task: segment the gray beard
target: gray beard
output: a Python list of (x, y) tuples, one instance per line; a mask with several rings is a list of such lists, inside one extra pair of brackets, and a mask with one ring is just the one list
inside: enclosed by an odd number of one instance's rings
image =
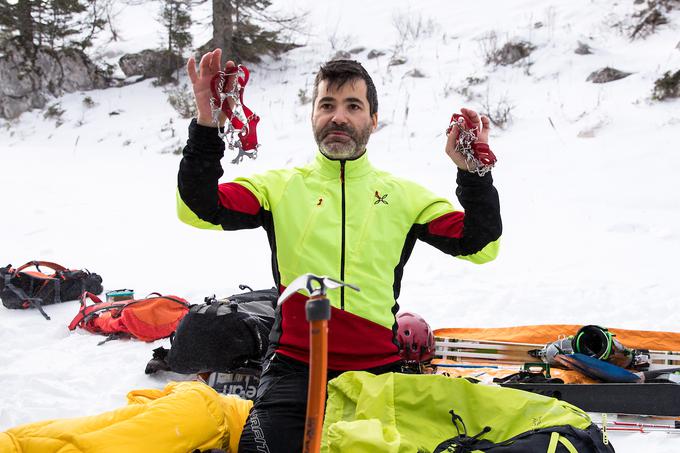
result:
[(335, 142), (327, 143), (323, 140), (320, 140), (315, 131), (315, 136), (320, 152), (329, 159), (334, 160), (350, 160), (355, 159), (363, 155), (366, 149), (366, 145), (371, 134), (371, 127), (369, 124), (365, 129), (356, 133), (352, 134), (351, 140), (345, 143)]
[(333, 142), (329, 144), (325, 144), (324, 142), (319, 143), (319, 150), (323, 155), (332, 160), (351, 160), (360, 156), (365, 152), (365, 145), (360, 151), (353, 139), (350, 142), (342, 143)]

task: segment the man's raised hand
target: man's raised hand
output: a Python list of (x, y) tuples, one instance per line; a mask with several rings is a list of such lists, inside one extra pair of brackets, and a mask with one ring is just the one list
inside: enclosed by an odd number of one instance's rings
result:
[[(236, 66), (233, 61), (228, 61), (222, 70), (221, 64), (221, 49), (215, 49), (214, 51), (206, 53), (202, 57), (197, 71), (194, 57), (190, 57), (187, 63), (187, 71), (192, 84), (198, 114), (197, 119), (198, 124), (205, 126), (216, 127), (218, 126), (214, 123), (210, 100), (212, 98), (211, 83), (214, 76), (223, 70), (226, 71)], [(220, 126), (224, 125), (226, 118), (224, 114), (220, 112)], [(233, 83), (235, 74), (227, 78), (228, 86)], [(230, 104), (234, 104), (232, 100), (229, 100)]]
[[(477, 143), (483, 143), (488, 144), (490, 124), (489, 118), (483, 115), (481, 116), (473, 110), (465, 108), (461, 108), (461, 113), (467, 123), (476, 129)], [(461, 152), (456, 150), (456, 144), (460, 133), (460, 129), (458, 125), (454, 124), (448, 134), (447, 142), (445, 148), (446, 153), (452, 160), (458, 168), (468, 171), (475, 169), (469, 168), (466, 158)]]

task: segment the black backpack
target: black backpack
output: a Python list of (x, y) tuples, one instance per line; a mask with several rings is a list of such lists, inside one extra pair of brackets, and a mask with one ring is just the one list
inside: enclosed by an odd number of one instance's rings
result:
[[(85, 290), (94, 294), (99, 294), (103, 291), (102, 278), (98, 275), (85, 270), (71, 270), (55, 263), (43, 261), (31, 261), (16, 269), (9, 265), (0, 269), (0, 298), (4, 306), (11, 309), (25, 309), (31, 307), (37, 308), (44, 317), (49, 320), (51, 318), (43, 311), (42, 306), (66, 301), (77, 300)], [(53, 270), (53, 274), (46, 274), (41, 271), (41, 266)], [(26, 270), (31, 267), (35, 267), (36, 271)]]
[[(441, 443), (435, 448), (434, 453), (469, 453), (473, 452), (504, 453), (547, 452), (615, 453), (612, 445), (603, 441), (603, 433), (595, 424), (591, 424), (587, 429), (579, 429), (571, 425), (555, 426), (527, 431), (509, 439), (496, 443), (483, 439), (484, 435), (493, 429), (489, 425), (480, 432), (469, 436), (463, 420), (451, 409), (452, 421), (458, 431), (458, 435)], [(463, 428), (461, 433), (459, 426)]]
[(253, 363), (261, 361), (267, 351), (269, 344), (268, 338), (274, 321), (278, 291), (274, 288), (234, 295), (225, 299), (205, 298), (205, 304), (193, 305), (178, 326), (174, 335), (171, 339), (171, 347), (167, 355), (167, 363), (171, 371), (186, 374), (216, 372), (229, 372), (242, 367), (251, 367)]

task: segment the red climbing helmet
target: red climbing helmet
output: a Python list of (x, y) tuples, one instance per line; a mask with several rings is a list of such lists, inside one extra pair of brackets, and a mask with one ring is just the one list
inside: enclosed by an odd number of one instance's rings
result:
[(396, 315), (396, 321), (398, 326), (397, 339), (400, 345), (400, 349), (399, 353), (403, 360), (407, 362), (416, 362), (421, 363), (430, 361), (434, 357), (435, 349), (435, 344), (433, 332), (429, 325), (420, 315), (410, 312), (403, 312)]

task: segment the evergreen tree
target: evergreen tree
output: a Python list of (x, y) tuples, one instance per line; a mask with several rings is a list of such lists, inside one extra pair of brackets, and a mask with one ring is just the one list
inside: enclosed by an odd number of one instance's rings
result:
[(277, 55), (297, 46), (285, 40), (283, 36), (283, 31), (294, 29), (301, 17), (280, 17), (269, 14), (266, 10), (272, 3), (268, 0), (212, 0), (213, 10), (213, 37), (210, 46), (221, 48), (225, 57), (240, 61), (246, 61), (259, 62), (264, 54)]
[(35, 0), (19, 0), (12, 5), (6, 0), (0, 0), (0, 31), (5, 39), (13, 39), (23, 47), (28, 47), (33, 44), (35, 32), (34, 21), (32, 16)]
[(191, 0), (163, 0), (160, 13), (161, 22), (166, 30), (167, 43), (166, 52), (167, 50), (166, 66), (164, 74), (161, 78), (160, 82), (165, 83), (170, 81), (172, 72), (178, 68), (178, 63), (182, 62), (182, 56), (185, 49), (191, 46), (192, 42), (192, 38), (188, 28), (192, 25), (191, 14)]
[[(26, 50), (31, 52), (40, 47), (55, 50), (76, 46), (82, 49), (91, 44), (91, 38), (104, 24), (96, 12), (97, 2), (102, 0), (18, 0), (11, 4), (6, 0), (0, 0), (0, 31), (3, 36), (13, 40)], [(90, 15), (91, 20), (83, 20), (84, 14), (90, 8), (94, 9), (95, 13)]]
[(43, 8), (41, 11), (43, 15), (43, 19), (39, 24), (39, 30), (43, 33), (39, 36), (44, 38), (44, 42), (39, 42), (39, 45), (46, 45), (51, 49), (67, 47), (71, 44), (75, 44), (76, 37), (82, 29), (80, 24), (74, 16), (78, 14), (86, 11), (86, 6), (81, 3), (77, 0), (51, 0), (42, 3)]

